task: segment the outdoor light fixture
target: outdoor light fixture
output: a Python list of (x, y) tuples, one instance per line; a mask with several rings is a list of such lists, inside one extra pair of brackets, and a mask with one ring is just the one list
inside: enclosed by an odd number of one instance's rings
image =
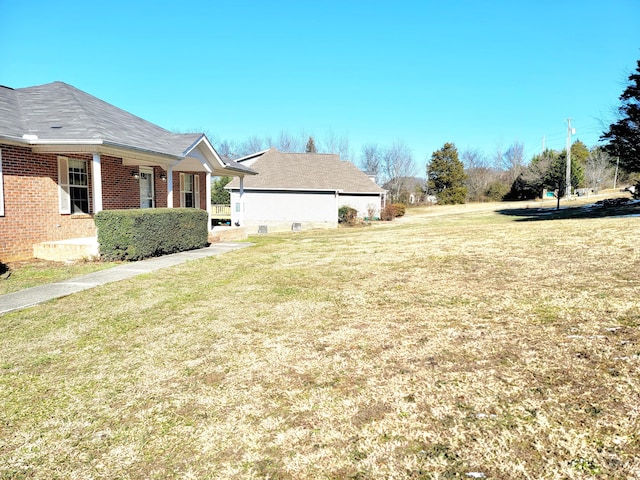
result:
[(167, 180), (167, 175), (164, 173), (160, 173), (160, 179), (164, 182), (168, 181)]
[(139, 172), (134, 170), (134, 171), (131, 172), (132, 177), (136, 180), (138, 180), (140, 175), (139, 176)]

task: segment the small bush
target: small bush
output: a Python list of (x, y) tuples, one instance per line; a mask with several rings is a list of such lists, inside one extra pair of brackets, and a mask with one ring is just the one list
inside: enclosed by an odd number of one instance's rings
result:
[(490, 183), (485, 193), (487, 200), (492, 201), (502, 201), (509, 192), (510, 189), (509, 186), (499, 181), (494, 182)]
[(173, 209), (156, 209), (106, 210), (96, 213), (95, 218), (101, 255), (104, 260), (135, 260), (204, 247), (208, 243), (207, 212), (199, 209), (185, 208), (179, 208)]
[(395, 217), (400, 217), (404, 216), (406, 208), (406, 205), (402, 203), (395, 203), (391, 205), (394, 207), (395, 211)]
[(10, 270), (9, 266), (0, 261), (0, 278), (8, 278), (10, 275), (11, 270)]
[(399, 203), (395, 203), (393, 204), (387, 204), (381, 212), (381, 220), (386, 221), (390, 221), (397, 217), (402, 217), (405, 213), (406, 205)]
[(356, 223), (357, 215), (357, 210), (351, 207), (347, 206), (343, 206), (339, 208), (338, 215), (338, 219), (341, 224), (353, 225)]

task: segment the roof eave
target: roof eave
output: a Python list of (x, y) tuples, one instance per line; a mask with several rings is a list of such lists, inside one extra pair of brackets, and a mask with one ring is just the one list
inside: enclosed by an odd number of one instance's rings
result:
[[(384, 191), (352, 191), (336, 188), (320, 189), (322, 188), (298, 188), (258, 187), (254, 187), (246, 186), (242, 189), (245, 191), (274, 191), (272, 190), (291, 192), (336, 192), (341, 194), (374, 195), (381, 195), (387, 193)], [(223, 188), (230, 190), (239, 190), (240, 186), (232, 186), (228, 185)]]
[[(176, 155), (99, 139), (40, 139), (0, 135), (0, 141), (10, 145), (31, 147), (35, 153), (97, 153), (115, 156), (123, 159), (124, 164), (135, 164), (141, 162), (155, 163), (167, 167), (173, 165), (182, 160), (201, 142), (201, 138), (186, 150), (184, 155)], [(235, 173), (245, 175), (254, 175), (258, 173), (246, 167), (236, 168), (223, 162), (218, 155), (219, 167), (213, 169), (214, 175), (228, 173)], [(212, 150), (216, 156), (215, 150)]]
[(211, 165), (212, 169), (212, 175), (220, 176), (220, 171), (232, 173), (239, 173), (245, 175), (257, 175), (257, 172), (247, 167), (239, 165), (237, 167), (224, 161), (209, 141), (205, 134), (200, 134), (202, 135), (184, 151), (184, 157), (188, 156), (192, 151), (198, 147), (198, 145), (203, 144), (207, 147), (207, 152), (209, 155), (204, 154), (208, 162), (211, 162), (211, 157), (218, 165), (216, 166)]

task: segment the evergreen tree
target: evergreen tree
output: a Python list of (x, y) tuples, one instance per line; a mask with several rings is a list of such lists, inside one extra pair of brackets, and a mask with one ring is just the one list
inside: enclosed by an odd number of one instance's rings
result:
[(638, 60), (636, 71), (629, 76), (629, 83), (620, 97), (621, 105), (618, 110), (620, 118), (617, 122), (610, 125), (609, 130), (601, 136), (601, 140), (607, 140), (610, 142), (603, 148), (611, 155), (615, 157), (619, 157), (619, 166), (630, 172), (640, 172), (640, 60)]
[(435, 193), (439, 204), (454, 204), (465, 203), (467, 195), (467, 189), (465, 185), (466, 176), (464, 172), (464, 166), (458, 157), (458, 151), (453, 143), (445, 143), (443, 148), (433, 153), (428, 168), (428, 181), (429, 191)]
[(310, 136), (306, 145), (305, 152), (308, 153), (315, 153), (317, 152), (314, 139)]
[[(524, 200), (537, 198), (541, 196), (544, 189), (552, 191), (558, 200), (564, 195), (566, 190), (566, 150), (559, 152), (547, 150), (541, 154), (534, 156), (526, 169), (513, 183), (510, 191), (505, 198), (509, 200)], [(574, 149), (572, 144), (571, 181), (572, 186), (577, 186), (584, 180), (584, 169), (579, 156), (575, 162), (573, 158)], [(575, 152), (582, 153), (579, 145)]]
[(584, 172), (587, 160), (590, 152), (585, 144), (581, 140), (576, 140), (571, 146), (571, 165), (572, 185), (574, 188), (585, 187), (585, 179)]
[(528, 200), (541, 197), (545, 188), (553, 191), (558, 187), (555, 185), (548, 185), (549, 172), (554, 164), (558, 163), (559, 154), (552, 150), (547, 150), (541, 154), (534, 156), (526, 169), (513, 183), (509, 192), (506, 196), (506, 200)]
[(223, 176), (225, 177), (219, 177), (214, 179), (212, 183), (211, 190), (211, 204), (225, 205), (230, 203), (230, 192), (224, 188), (232, 179), (232, 177)]

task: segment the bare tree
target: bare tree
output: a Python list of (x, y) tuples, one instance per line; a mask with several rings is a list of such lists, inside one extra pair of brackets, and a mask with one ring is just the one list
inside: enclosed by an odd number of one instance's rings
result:
[(369, 143), (362, 146), (360, 164), (362, 170), (375, 174), (376, 182), (378, 182), (381, 168), (382, 158), (382, 152), (378, 145), (374, 143)]
[(265, 149), (265, 145), (264, 140), (256, 136), (250, 136), (246, 141), (242, 142), (239, 146), (239, 155), (242, 156), (249, 155), (261, 151)]
[(613, 172), (612, 157), (605, 151), (599, 148), (596, 148), (591, 151), (586, 159), (584, 173), (587, 184), (597, 193), (602, 185), (611, 181), (613, 177)]
[(267, 138), (267, 143), (271, 146), (282, 152), (303, 152), (306, 144), (306, 139), (299, 137), (294, 136), (285, 130), (281, 130), (279, 135), (277, 139)]
[(502, 170), (503, 168), (503, 158), (504, 156), (502, 146), (501, 144), (498, 144), (494, 153), (493, 157), (493, 165), (492, 165), (495, 170)]
[(545, 188), (545, 182), (549, 175), (551, 167), (556, 160), (557, 155), (552, 150), (548, 150), (534, 157), (527, 168), (523, 172), (521, 177), (523, 182), (530, 186), (529, 188), (534, 189), (539, 196), (542, 192), (542, 189)]
[(322, 146), (321, 151), (328, 153), (335, 153), (339, 154), (341, 159), (346, 160), (350, 160), (354, 157), (351, 153), (349, 139), (347, 134), (338, 135), (334, 132), (330, 130), (325, 135), (321, 143)]
[(221, 157), (224, 157), (229, 159), (234, 160), (239, 157), (238, 149), (237, 145), (233, 142), (225, 140), (220, 142), (215, 146), (216, 150)]
[(467, 188), (469, 201), (480, 201), (484, 200), (487, 192), (492, 181), (496, 180), (496, 171), (490, 167), (489, 162), (482, 152), (475, 150), (466, 150), (461, 155), (465, 168), (466, 177), (465, 184)]
[(404, 141), (397, 140), (388, 148), (384, 152), (382, 156), (382, 172), (388, 186), (389, 184), (391, 197), (395, 201), (397, 201), (407, 179), (416, 175), (416, 166), (410, 149)]
[(506, 171), (508, 176), (508, 180), (512, 183), (523, 173), (526, 167), (524, 160), (524, 147), (522, 143), (516, 141), (504, 152), (503, 161), (503, 167)]

